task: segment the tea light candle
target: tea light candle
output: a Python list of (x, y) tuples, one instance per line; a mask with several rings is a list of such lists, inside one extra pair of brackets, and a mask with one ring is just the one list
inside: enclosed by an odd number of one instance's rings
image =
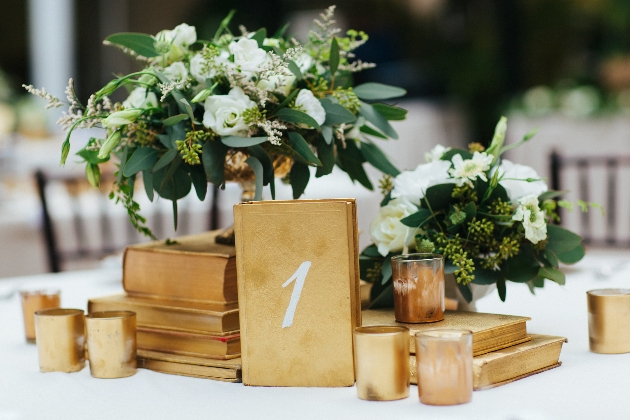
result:
[(91, 375), (97, 378), (120, 378), (135, 375), (137, 366), (136, 357), (137, 350), (136, 337), (136, 313), (129, 311), (107, 311), (93, 313), (86, 316), (86, 323), (88, 356)]
[(589, 340), (590, 351), (597, 353), (614, 354), (630, 352), (630, 289), (595, 289), (587, 292), (588, 316)]
[(80, 371), (85, 365), (85, 328), (83, 311), (76, 309), (57, 309), (42, 310), (35, 313), (35, 321), (40, 371), (45, 372), (73, 372)]
[(34, 315), (36, 311), (47, 309), (60, 307), (60, 291), (34, 290), (36, 291), (21, 291), (22, 307), (26, 340), (28, 343), (35, 343), (36, 341), (35, 320)]
[(440, 321), (444, 319), (444, 263), (443, 256), (438, 254), (405, 254), (392, 257), (392, 272), (394, 291), (394, 298), (395, 318), (398, 322), (411, 323), (424, 323)]
[(473, 376), (472, 363), (473, 359), (472, 346), (472, 334), (469, 330), (443, 329), (441, 330), (433, 330), (417, 333), (415, 337), (416, 343), (416, 354), (419, 398), (422, 403), (432, 405), (452, 405), (466, 403), (472, 400), (473, 382)]
[(409, 331), (406, 327), (382, 326), (372, 326), (368, 327), (359, 327), (354, 330), (354, 357), (357, 393), (360, 399), (381, 401), (402, 399), (408, 397), (409, 393), (410, 380), (409, 363), (410, 346)]

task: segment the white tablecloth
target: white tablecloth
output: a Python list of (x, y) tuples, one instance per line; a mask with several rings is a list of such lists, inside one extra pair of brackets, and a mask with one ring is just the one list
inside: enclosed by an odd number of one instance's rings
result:
[[(200, 418), (223, 419), (435, 419), (497, 420), (604, 419), (630, 418), (627, 392), (630, 381), (630, 355), (597, 355), (589, 352), (585, 290), (607, 287), (630, 287), (630, 253), (595, 250), (575, 267), (567, 268), (567, 284), (564, 288), (552, 283), (532, 297), (525, 285), (509, 284), (507, 292), (507, 303), (502, 303), (495, 294), (484, 298), (478, 305), (480, 311), (531, 316), (528, 332), (567, 336), (569, 340), (561, 354), (562, 367), (497, 388), (475, 392), (471, 404), (450, 407), (431, 407), (419, 403), (416, 386), (412, 386), (409, 399), (393, 402), (368, 402), (357, 399), (355, 388), (275, 388), (253, 387), (157, 373), (142, 369), (134, 376), (125, 379), (107, 380), (91, 378), (88, 367), (77, 373), (40, 373), (38, 369), (37, 348), (24, 341), (19, 295), (0, 302), (0, 419), (193, 419)], [(6, 279), (0, 283), (0, 296), (17, 287), (31, 288), (44, 287), (62, 289), (62, 306), (86, 309), (87, 298), (122, 291), (119, 268)]]

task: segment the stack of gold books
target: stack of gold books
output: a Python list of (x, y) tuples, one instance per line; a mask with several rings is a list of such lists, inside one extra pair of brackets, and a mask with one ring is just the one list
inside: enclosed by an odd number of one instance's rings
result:
[(215, 237), (219, 231), (177, 238), (176, 244), (167, 245), (162, 241), (129, 246), (125, 251), (123, 267), (123, 284), (126, 294), (89, 299), (88, 312), (118, 310), (135, 311), (137, 319), (137, 342), (139, 367), (161, 372), (238, 382), (241, 378), (240, 356), (241, 350), (237, 294), (235, 252), (234, 247), (215, 243)]
[(417, 384), (415, 346), (414, 333), (437, 328), (454, 328), (470, 330), (473, 334), (473, 388), (477, 390), (495, 387), (560, 366), (559, 358), (562, 346), (568, 340), (563, 337), (527, 334), (526, 323), (530, 318), (517, 316), (467, 312), (446, 311), (444, 321), (427, 324), (415, 324), (399, 323), (395, 321), (394, 312), (390, 310), (363, 310), (363, 325), (401, 325), (410, 328), (411, 350), (410, 362), (411, 383)]

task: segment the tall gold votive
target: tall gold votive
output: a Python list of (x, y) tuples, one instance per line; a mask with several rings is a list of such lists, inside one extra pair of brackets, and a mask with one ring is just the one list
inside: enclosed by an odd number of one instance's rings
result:
[(409, 393), (410, 380), (409, 363), (410, 348), (409, 330), (405, 327), (383, 326), (372, 326), (368, 327), (357, 327), (354, 331), (354, 359), (357, 391), (359, 399), (379, 401), (396, 400), (408, 397)]
[(85, 327), (83, 311), (76, 309), (65, 309), (58, 308), (38, 311), (35, 314), (35, 323), (40, 370), (44, 372), (73, 372), (80, 371), (85, 365)]
[(597, 353), (614, 354), (630, 352), (630, 289), (599, 289), (587, 291), (588, 316), (589, 340), (590, 351)]
[(26, 340), (28, 343), (35, 343), (36, 341), (35, 320), (34, 315), (36, 311), (47, 309), (60, 307), (60, 291), (56, 290), (41, 290), (29, 291), (25, 290), (20, 292), (22, 303), (22, 307)]
[(98, 378), (121, 378), (134, 375), (137, 369), (136, 356), (137, 351), (136, 338), (136, 313), (129, 311), (105, 311), (90, 314), (86, 316), (86, 325), (88, 354), (91, 376)]
[(400, 322), (409, 323), (424, 323), (440, 321), (444, 319), (444, 260), (442, 255), (416, 253), (418, 254), (405, 254), (392, 257), (392, 274), (394, 289), (394, 297), (395, 319)]
[(419, 398), (422, 403), (432, 405), (455, 405), (469, 402), (472, 398), (473, 386), (473, 376), (472, 363), (473, 359), (472, 346), (472, 332), (467, 330), (449, 329), (439, 329), (417, 333), (415, 337), (416, 343), (416, 354)]

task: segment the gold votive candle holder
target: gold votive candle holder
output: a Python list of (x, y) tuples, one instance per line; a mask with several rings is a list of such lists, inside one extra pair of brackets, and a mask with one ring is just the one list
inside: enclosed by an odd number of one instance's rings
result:
[(405, 254), (392, 257), (392, 275), (394, 291), (394, 300), (395, 318), (398, 322), (411, 323), (426, 323), (444, 320), (444, 259), (442, 255), (436, 254), (417, 253), (415, 254)]
[(595, 289), (587, 292), (589, 343), (590, 351), (597, 353), (612, 354), (626, 353), (630, 352), (630, 289)]
[(45, 372), (73, 372), (80, 371), (85, 365), (85, 331), (84, 314), (82, 310), (57, 308), (38, 311), (35, 314), (35, 322), (40, 371)]
[(410, 352), (410, 338), (408, 328), (392, 326), (370, 326), (368, 327), (357, 327), (354, 331), (354, 357), (357, 393), (360, 399), (377, 401), (398, 400), (408, 397), (410, 384), (409, 358)]
[(91, 376), (98, 378), (122, 378), (134, 375), (137, 370), (136, 356), (137, 352), (136, 331), (136, 313), (129, 311), (106, 311), (92, 313), (86, 316), (87, 346)]
[(416, 356), (418, 391), (420, 401), (425, 404), (434, 405), (453, 405), (466, 403), (472, 400), (473, 384), (473, 371), (472, 332), (468, 330), (448, 329), (439, 329), (417, 333), (415, 337), (416, 343)]
[(60, 307), (60, 291), (56, 290), (35, 290), (31, 291), (25, 290), (20, 292), (22, 303), (22, 308), (24, 323), (26, 341), (30, 343), (35, 343), (36, 341), (35, 318), (34, 313), (41, 310)]

